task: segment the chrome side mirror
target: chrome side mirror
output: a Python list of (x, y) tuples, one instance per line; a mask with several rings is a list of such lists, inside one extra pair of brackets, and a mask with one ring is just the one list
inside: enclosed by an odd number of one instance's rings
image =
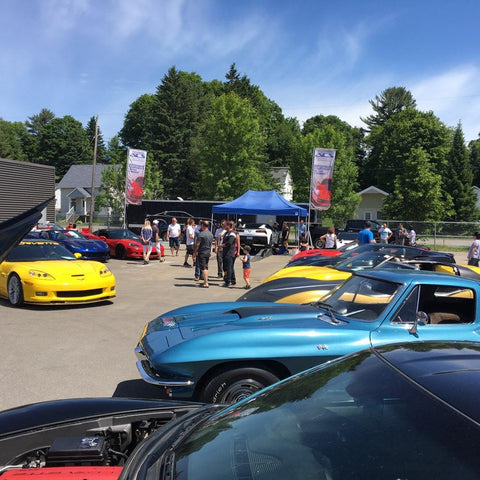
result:
[(416, 335), (418, 330), (418, 325), (425, 325), (429, 324), (429, 317), (427, 313), (422, 311), (418, 311), (414, 322), (411, 328), (408, 330), (410, 334)]

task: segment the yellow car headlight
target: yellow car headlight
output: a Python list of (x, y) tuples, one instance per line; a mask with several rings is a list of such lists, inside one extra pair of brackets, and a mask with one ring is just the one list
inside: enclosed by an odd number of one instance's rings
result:
[(31, 269), (33, 270), (29, 270), (29, 276), (36, 279), (49, 280), (55, 280), (54, 276), (48, 273), (43, 271), (37, 270)]
[(112, 275), (112, 273), (107, 266), (103, 266), (99, 271), (99, 274), (102, 276), (108, 276)]

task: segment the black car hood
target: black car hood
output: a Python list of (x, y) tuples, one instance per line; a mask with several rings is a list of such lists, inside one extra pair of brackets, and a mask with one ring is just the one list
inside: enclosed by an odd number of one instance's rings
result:
[(0, 223), (0, 263), (5, 259), (8, 254), (32, 228), (42, 216), (42, 212), (54, 197), (52, 197), (47, 200), (28, 210), (16, 216), (6, 220)]

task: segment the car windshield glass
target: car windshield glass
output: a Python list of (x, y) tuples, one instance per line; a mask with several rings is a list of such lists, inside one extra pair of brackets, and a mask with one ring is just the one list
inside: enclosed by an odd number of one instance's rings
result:
[(84, 235), (74, 230), (69, 230), (62, 232), (63, 234), (66, 238), (81, 239), (86, 239), (86, 237), (82, 236)]
[(353, 276), (321, 298), (320, 303), (328, 303), (336, 314), (365, 321), (373, 321), (377, 320), (393, 299), (401, 287), (400, 284), (358, 276)]
[(242, 228), (248, 229), (271, 228), (269, 225), (256, 223), (246, 223), (244, 227)]
[(392, 257), (384, 253), (372, 252), (367, 252), (362, 254), (356, 255), (335, 265), (335, 268), (339, 269), (343, 269), (351, 271), (355, 271), (360, 270), (373, 268), (383, 262)]
[[(420, 480), (427, 478), (442, 480), (454, 478), (471, 479), (478, 478), (480, 459), (476, 448), (480, 439), (480, 431), (456, 412), (415, 386), (374, 355), (367, 352), (347, 358), (332, 365), (301, 374), (213, 417), (189, 436), (175, 451), (175, 471), (173, 477), (179, 480), (206, 480), (212, 478), (212, 458), (215, 458), (215, 469), (222, 479), (301, 479), (370, 480), (399, 479)], [(152, 463), (145, 471), (149, 479), (158, 465)]]
[(128, 239), (139, 240), (139, 237), (132, 232), (128, 230), (111, 230), (109, 231), (108, 232), (108, 238), (115, 239)]
[(76, 260), (76, 257), (71, 252), (61, 245), (48, 242), (23, 242), (11, 251), (7, 258), (7, 262), (20, 262), (62, 260)]

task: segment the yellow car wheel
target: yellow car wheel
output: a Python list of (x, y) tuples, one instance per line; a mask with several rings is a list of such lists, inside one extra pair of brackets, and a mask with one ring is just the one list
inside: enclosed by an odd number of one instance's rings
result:
[(10, 303), (14, 306), (21, 306), (24, 302), (24, 297), (22, 284), (20, 279), (18, 275), (14, 273), (10, 277), (8, 281), (8, 296)]

